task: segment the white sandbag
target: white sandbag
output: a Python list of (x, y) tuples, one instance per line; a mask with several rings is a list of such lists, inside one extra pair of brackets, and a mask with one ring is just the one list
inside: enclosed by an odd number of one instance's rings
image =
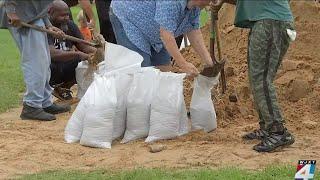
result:
[(136, 72), (140, 70), (142, 61), (143, 61), (143, 57), (138, 53), (127, 48), (126, 47), (111, 43), (107, 43), (105, 52), (105, 59), (104, 66), (100, 68), (99, 72), (107, 73), (114, 72), (116, 71), (121, 74), (122, 73), (132, 73)]
[(76, 108), (68, 122), (65, 129), (65, 139), (66, 143), (74, 143), (79, 142), (82, 134), (83, 126), (83, 122), (85, 115), (85, 113), (87, 108), (85, 105), (84, 98), (82, 98), (80, 102), (78, 104)]
[(141, 71), (133, 75), (133, 80), (127, 98), (127, 120), (126, 129), (124, 137), (121, 142), (124, 143), (142, 138), (148, 137), (150, 117), (150, 110), (154, 87), (156, 83), (157, 77), (159, 70), (152, 67), (146, 67), (141, 69)]
[(178, 131), (184, 129), (180, 127), (183, 123), (179, 122), (183, 119), (182, 116), (187, 117), (184, 115), (182, 115), (183, 107), (183, 98), (184, 100), (183, 91), (183, 79), (185, 76), (185, 74), (180, 74), (161, 72), (159, 75), (159, 82), (156, 86), (154, 96), (151, 104), (150, 127), (149, 134), (145, 142), (152, 142), (157, 140), (166, 139), (170, 139), (178, 136), (184, 133)]
[(82, 98), (90, 85), (92, 83), (94, 76), (95, 69), (93, 67), (89, 66), (87, 61), (83, 61), (79, 63), (75, 71), (77, 84), (78, 89), (77, 92), (77, 98), (80, 99)]
[(74, 143), (79, 142), (82, 134), (83, 128), (83, 121), (85, 117), (86, 111), (88, 107), (89, 102), (88, 102), (90, 97), (92, 97), (92, 93), (94, 93), (94, 91), (89, 89), (92, 89), (93, 87), (93, 86), (88, 88), (88, 91), (81, 99), (72, 115), (67, 124), (65, 130), (65, 141), (68, 143)]
[(127, 106), (127, 95), (129, 91), (132, 82), (133, 76), (131, 75), (126, 74), (122, 73), (118, 73), (116, 77), (116, 88), (117, 100), (117, 104), (113, 121), (113, 128), (114, 126), (113, 133), (113, 140), (122, 137), (125, 131), (126, 126)]
[(82, 135), (80, 140), (80, 144), (86, 146), (102, 148), (111, 148), (112, 137), (113, 131), (113, 119), (114, 119), (117, 102), (116, 90), (115, 79), (115, 75), (103, 76), (96, 74), (93, 82), (85, 95), (89, 94), (87, 101), (87, 107), (85, 117), (83, 121), (83, 130)]
[(216, 114), (213, 103), (211, 97), (211, 89), (212, 89), (214, 85), (218, 84), (219, 80), (218, 81), (219, 76), (210, 78), (200, 75), (199, 76), (195, 78), (194, 84), (194, 88), (193, 92), (190, 106), (190, 110), (192, 126), (192, 130), (198, 130), (202, 129), (207, 132), (209, 132), (217, 128)]
[(181, 109), (180, 113), (181, 112), (179, 124), (179, 134), (177, 135), (181, 136), (187, 134), (189, 131), (187, 110), (186, 107), (184, 97), (182, 99)]

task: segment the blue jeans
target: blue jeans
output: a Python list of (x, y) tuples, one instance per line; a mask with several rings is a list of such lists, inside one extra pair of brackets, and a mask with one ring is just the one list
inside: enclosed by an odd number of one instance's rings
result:
[[(48, 107), (52, 105), (52, 89), (49, 84), (50, 76), (50, 63), (51, 61), (49, 47), (46, 33), (41, 32), (28, 28), (21, 28), (9, 27), (9, 30), (18, 47), (20, 51), (22, 69), (26, 86), (26, 92), (24, 96), (23, 101), (29, 106), (37, 108), (44, 108)], [(37, 20), (33, 24), (39, 26), (44, 27), (45, 25), (42, 19)]]
[(123, 27), (120, 21), (117, 16), (113, 13), (112, 9), (110, 7), (109, 15), (112, 25), (116, 39), (117, 43), (127, 48), (140, 54), (143, 58), (144, 59), (141, 65), (143, 67), (153, 66), (166, 65), (170, 64), (171, 57), (166, 49), (164, 47), (160, 52), (156, 52), (150, 45), (151, 49), (151, 55), (148, 54), (141, 50), (129, 40)]

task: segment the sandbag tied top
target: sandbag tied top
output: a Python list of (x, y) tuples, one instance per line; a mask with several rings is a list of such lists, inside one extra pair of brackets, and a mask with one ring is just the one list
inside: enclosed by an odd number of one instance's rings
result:
[(195, 78), (194, 84), (194, 88), (193, 92), (190, 106), (190, 110), (192, 126), (192, 130), (197, 130), (202, 129), (207, 132), (209, 132), (217, 128), (216, 115), (216, 114), (213, 103), (211, 97), (211, 90), (213, 86), (218, 84), (219, 80), (219, 76), (215, 77), (204, 77), (206, 76), (199, 75), (199, 76)]
[(182, 118), (183, 116), (186, 117), (183, 113), (185, 106), (184, 102), (183, 89), (183, 80), (186, 75), (184, 74), (180, 74), (164, 72), (160, 72), (158, 77), (158, 83), (155, 87), (155, 91), (154, 96), (152, 100), (151, 105), (150, 126), (149, 135), (146, 140), (146, 142), (150, 142), (162, 139), (170, 139), (178, 136), (185, 133), (186, 130), (179, 126), (183, 125), (187, 124), (187, 122), (183, 123), (179, 121), (187, 121), (187, 118)]

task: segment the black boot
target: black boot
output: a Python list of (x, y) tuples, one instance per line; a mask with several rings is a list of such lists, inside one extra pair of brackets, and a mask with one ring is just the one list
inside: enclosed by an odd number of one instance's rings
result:
[(71, 109), (70, 105), (60, 105), (53, 103), (52, 105), (46, 108), (44, 108), (44, 111), (51, 114), (58, 114), (70, 111)]
[(23, 107), (20, 117), (23, 120), (34, 120), (47, 121), (51, 121), (56, 119), (57, 118), (53, 115), (44, 111), (42, 108), (36, 108), (29, 106), (26, 104), (24, 104)]
[(261, 142), (252, 148), (258, 152), (271, 152), (277, 149), (278, 148), (288, 146), (294, 143), (295, 141), (293, 134), (292, 136), (286, 129), (281, 133), (266, 133), (264, 136), (264, 137)]

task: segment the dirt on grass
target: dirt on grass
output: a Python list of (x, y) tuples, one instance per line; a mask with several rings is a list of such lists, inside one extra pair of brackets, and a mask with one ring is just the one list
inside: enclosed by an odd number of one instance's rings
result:
[[(163, 144), (166, 148), (160, 152), (154, 153), (149, 152), (149, 147), (142, 140), (123, 145), (118, 141), (114, 142), (111, 150), (99, 149), (84, 147), (78, 144), (65, 144), (64, 139), (64, 128), (72, 112), (56, 116), (59, 120), (52, 122), (22, 121), (19, 117), (22, 108), (12, 109), (0, 115), (0, 178), (5, 178), (48, 170), (69, 170), (78, 169), (82, 170), (107, 169), (121, 170), (142, 167), (189, 168), (206, 167), (215, 168), (227, 166), (235, 166), (248, 169), (261, 169), (269, 165), (288, 163), (296, 166), (297, 161), (301, 159), (319, 159), (320, 155), (320, 39), (320, 10), (315, 5), (313, 1), (293, 1), (291, 5), (295, 16), (296, 27), (298, 34), (297, 40), (291, 45), (277, 76), (275, 83), (277, 87), (278, 97), (289, 130), (294, 134), (297, 142), (290, 147), (273, 153), (257, 153), (251, 149), (259, 141), (245, 141), (241, 139), (241, 135), (258, 127), (258, 117), (254, 109), (247, 76), (246, 52), (248, 31), (232, 27), (234, 15), (234, 6), (225, 6), (220, 14), (220, 24), (223, 54), (228, 60), (226, 67), (228, 87), (226, 94), (221, 95), (219, 86), (213, 93), (215, 98), (214, 102), (218, 119), (218, 129), (210, 133), (205, 133), (201, 131), (193, 132), (173, 140), (161, 141), (155, 144)], [(184, 54), (187, 59), (201, 68), (199, 59), (192, 49), (186, 49)], [(187, 104), (189, 104), (192, 91), (191, 81), (185, 81), (185, 92)], [(207, 42), (209, 41), (209, 29), (205, 27), (203, 33)], [(236, 95), (238, 102), (229, 101), (229, 95)], [(76, 105), (72, 105), (74, 110)]]

